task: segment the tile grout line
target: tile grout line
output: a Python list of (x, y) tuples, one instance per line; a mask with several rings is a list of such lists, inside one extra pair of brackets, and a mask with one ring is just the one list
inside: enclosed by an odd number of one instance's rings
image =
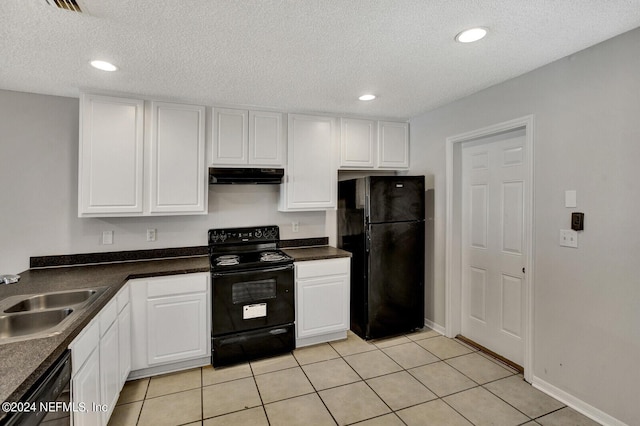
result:
[[(426, 403), (440, 399), (442, 399), (426, 385), (419, 380), (414, 376), (405, 368), (397, 362), (389, 355), (384, 352), (383, 348), (372, 342), (376, 349), (371, 351), (366, 351), (345, 355), (349, 356), (367, 353), (377, 350), (381, 352), (405, 372), (437, 397), (432, 400), (411, 405), (398, 410), (395, 410), (389, 406), (387, 402), (382, 398), (360, 374), (356, 371), (352, 367), (342, 354), (338, 353), (343, 360), (361, 379), (384, 404), (389, 408), (390, 412), (359, 421), (352, 424), (362, 423), (362, 422), (392, 414), (404, 424), (406, 425), (406, 422), (398, 415), (398, 411), (400, 411), (414, 407)], [(415, 368), (443, 361), (442, 359), (417, 343), (413, 340), (409, 338), (404, 334), (403, 336), (408, 338), (411, 342), (405, 342), (383, 347), (386, 349), (409, 343), (415, 343), (428, 353), (438, 359), (432, 363), (429, 363), (414, 367)], [(399, 371), (389, 373), (369, 378), (371, 379), (392, 375), (401, 372)], [(432, 337), (428, 337), (420, 340), (426, 340)], [(463, 415), (462, 417), (466, 419)]]
[[(260, 399), (262, 410), (267, 421), (267, 425), (271, 424), (268, 416), (266, 410), (265, 404), (256, 379), (256, 375), (254, 371), (254, 369), (250, 362), (248, 362), (250, 371), (251, 371), (251, 376), (252, 378)], [(226, 415), (231, 413), (226, 413), (222, 415)], [(242, 411), (241, 409), (237, 412)]]
[[(477, 386), (448, 395), (446, 397), (467, 391), (471, 389), (478, 388), (485, 390), (518, 412), (524, 415), (528, 420), (522, 424), (527, 423), (534, 419), (501, 397), (490, 390), (484, 387), (485, 385), (499, 381), (508, 378), (519, 375), (519, 372), (515, 372), (500, 365), (499, 366), (503, 368), (511, 374), (507, 376), (486, 382), (481, 384), (477, 382), (454, 366), (445, 361), (456, 358), (460, 358), (464, 356), (471, 355), (469, 354), (464, 354), (454, 357), (448, 358), (441, 360), (449, 366), (473, 382), (477, 384)], [(455, 408), (443, 400), (444, 402), (461, 415)], [(473, 353), (479, 353), (475, 349)]]
[(200, 381), (201, 387), (200, 391), (201, 407), (201, 424), (205, 423), (204, 422), (204, 371), (202, 367), (200, 367)]
[(137, 417), (136, 424), (136, 426), (139, 425), (142, 416), (142, 412), (144, 408), (146, 402), (146, 398), (150, 384), (152, 378), (148, 378), (143, 398), (141, 407)]
[[(507, 405), (523, 415), (528, 419), (525, 423), (541, 418), (566, 408), (566, 405), (535, 417), (531, 417), (484, 386), (509, 378), (520, 375), (487, 357), (482, 357), (502, 368), (509, 373), (507, 376), (499, 378), (480, 384), (446, 361), (479, 352), (473, 349), (472, 352), (442, 359), (417, 343), (418, 342), (441, 336), (432, 336), (416, 340), (412, 339), (405, 334), (404, 337), (408, 338), (410, 342), (403, 341), (387, 346), (379, 347), (374, 342), (370, 342), (374, 349), (342, 355), (330, 342), (326, 343), (336, 352), (337, 357), (308, 363), (303, 366), (317, 364), (340, 358), (357, 376), (387, 407), (391, 412), (358, 421), (354, 424), (392, 414), (404, 424), (406, 424), (398, 414), (398, 412), (430, 402), (440, 400), (466, 420), (473, 423), (443, 399), (447, 397), (478, 388), (485, 390)], [(396, 410), (392, 409), (389, 405), (371, 386), (364, 377), (351, 366), (345, 357), (362, 354), (379, 351), (400, 368), (400, 370), (372, 377), (370, 379), (387, 376), (401, 372), (405, 372), (437, 397), (433, 399)], [(410, 370), (437, 363), (442, 362), (475, 384), (473, 387), (442, 396), (438, 395), (412, 374)], [(415, 343), (428, 353), (436, 357), (437, 361), (431, 362), (413, 367), (405, 368), (383, 350), (409, 343)], [(295, 368), (299, 368), (311, 386), (314, 391), (276, 401), (272, 401), (272, 403), (280, 402), (315, 393), (335, 423), (338, 424), (334, 414), (330, 411), (325, 402), (319, 394), (320, 392), (312, 382), (300, 361), (293, 352), (289, 352), (296, 362), (296, 366), (276, 370), (261, 374), (266, 374)], [(256, 372), (249, 361), (249, 367), (253, 381), (259, 396), (264, 415), (268, 425), (272, 424), (266, 412), (266, 406), (256, 380)], [(200, 424), (204, 422), (204, 370), (200, 366), (200, 389), (201, 415)], [(152, 378), (149, 378), (146, 385), (141, 408), (137, 416), (136, 424), (139, 426), (146, 400), (154, 398), (147, 398)], [(214, 418), (246, 410), (247, 408), (210, 417)], [(348, 383), (321, 390), (328, 390), (352, 384)], [(220, 383), (229, 383), (240, 379), (232, 379)], [(174, 392), (166, 395), (176, 394), (180, 392)], [(132, 401), (126, 404), (136, 403)]]
[[(310, 379), (307, 374), (300, 362), (292, 351), (292, 355), (296, 361), (299, 367), (311, 385), (315, 392), (319, 400), (320, 400), (327, 411), (337, 426), (339, 423), (333, 414), (327, 406), (325, 402), (319, 394), (319, 391)], [(330, 346), (333, 349), (329, 342), (327, 342)], [(338, 355), (340, 355), (339, 352)], [(323, 361), (318, 361), (321, 362)], [(306, 364), (309, 365), (311, 364)]]

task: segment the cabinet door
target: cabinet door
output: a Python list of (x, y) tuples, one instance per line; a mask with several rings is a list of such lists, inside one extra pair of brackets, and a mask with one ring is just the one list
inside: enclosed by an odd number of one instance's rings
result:
[(140, 100), (92, 95), (82, 95), (80, 110), (79, 179), (79, 216), (132, 215), (143, 214), (143, 124), (144, 102)]
[(379, 144), (378, 149), (378, 164), (379, 168), (400, 169), (409, 167), (409, 127), (408, 123), (387, 122), (382, 121), (378, 123), (378, 140)]
[[(100, 381), (99, 358), (99, 350), (97, 347), (89, 356), (83, 366), (76, 372), (71, 381), (71, 401), (76, 409), (73, 413), (73, 426), (99, 426), (102, 424), (100, 411), (92, 410), (92, 403), (98, 403), (100, 401)], [(77, 408), (80, 404), (84, 404), (86, 410), (83, 412)]]
[(349, 298), (344, 296), (349, 288), (349, 283), (345, 275), (320, 278), (300, 280), (298, 284), (298, 304), (296, 311), (297, 338), (302, 338), (345, 330), (349, 328), (348, 308)]
[(147, 332), (146, 313), (147, 291), (147, 279), (135, 279), (127, 281), (130, 288), (130, 294), (131, 298), (130, 302), (131, 310), (131, 371), (141, 370), (148, 367), (147, 360)]
[(377, 129), (375, 121), (369, 120), (353, 119), (343, 118), (341, 121), (341, 140), (340, 144), (341, 148), (340, 168), (374, 168), (375, 164), (374, 157), (377, 144)]
[(150, 157), (151, 180), (150, 185), (150, 213), (207, 213), (206, 197), (208, 187), (205, 174), (205, 107), (152, 101)]
[(350, 259), (346, 258), (303, 262), (296, 263), (296, 338), (303, 338), (336, 332), (348, 330), (350, 325)]
[(242, 165), (248, 163), (248, 154), (247, 150), (248, 142), (248, 111), (242, 110), (215, 108), (212, 115), (213, 117), (212, 145), (211, 154), (211, 164), (216, 165)]
[(148, 366), (174, 361), (178, 361), (207, 356), (207, 340), (211, 338), (207, 330), (207, 298), (206, 293), (197, 293), (155, 298), (147, 300), (147, 345)]
[(281, 210), (322, 210), (336, 207), (337, 179), (337, 163), (335, 159), (336, 137), (336, 119), (332, 117), (291, 114), (288, 121), (288, 151), (287, 174), (285, 183), (281, 187)]
[(99, 369), (100, 373), (100, 403), (107, 407), (107, 411), (101, 413), (103, 421), (103, 424), (107, 424), (110, 416), (117, 402), (120, 390), (119, 349), (119, 329), (117, 321), (114, 322), (101, 338), (99, 347), (100, 355)]
[(127, 304), (118, 315), (119, 362), (119, 387), (122, 388), (131, 370), (131, 315), (130, 304)]
[(267, 165), (282, 166), (283, 162), (283, 151), (284, 143), (283, 138), (282, 117), (282, 113), (269, 112), (249, 111), (248, 163), (252, 165)]

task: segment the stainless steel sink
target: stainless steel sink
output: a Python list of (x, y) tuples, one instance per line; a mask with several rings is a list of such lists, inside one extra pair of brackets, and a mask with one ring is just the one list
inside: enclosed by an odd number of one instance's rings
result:
[(61, 333), (70, 323), (88, 307), (105, 291), (107, 287), (101, 287), (66, 291), (12, 296), (0, 301), (0, 344), (36, 338), (46, 337)]
[(8, 339), (46, 332), (55, 332), (53, 328), (59, 325), (75, 311), (69, 308), (64, 309), (60, 309), (23, 313), (16, 315), (4, 315), (0, 316), (0, 339)]
[(7, 313), (42, 310), (51, 309), (74, 306), (86, 302), (93, 297), (97, 297), (99, 290), (95, 289), (81, 289), (83, 290), (60, 292), (41, 294), (30, 296), (3, 310)]

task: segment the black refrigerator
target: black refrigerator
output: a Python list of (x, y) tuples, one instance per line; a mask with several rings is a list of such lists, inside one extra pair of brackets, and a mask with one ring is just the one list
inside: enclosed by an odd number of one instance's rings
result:
[(382, 338), (424, 327), (425, 203), (425, 176), (369, 176), (338, 182), (338, 247), (352, 253), (351, 272), (351, 330), (365, 339)]

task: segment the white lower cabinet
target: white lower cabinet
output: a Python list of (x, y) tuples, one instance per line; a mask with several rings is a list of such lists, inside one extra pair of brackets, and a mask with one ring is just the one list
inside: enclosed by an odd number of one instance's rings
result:
[(296, 280), (296, 348), (334, 340), (346, 338), (346, 333), (350, 326), (350, 258), (344, 258), (295, 262)]
[[(93, 410), (92, 403), (100, 401), (100, 390), (99, 349), (95, 348), (93, 352), (90, 353), (83, 366), (74, 372), (72, 379), (72, 399), (75, 409), (73, 413), (73, 426), (93, 426), (103, 424), (102, 421), (101, 411)], [(72, 365), (73, 370), (76, 370), (75, 366)]]
[(120, 388), (123, 386), (131, 370), (131, 306), (129, 302), (130, 298), (130, 286), (128, 283), (116, 296), (118, 311), (119, 364), (119, 384)]
[[(128, 303), (119, 311), (118, 297), (112, 299), (84, 329), (69, 346), (72, 357), (71, 401), (74, 405), (73, 420), (73, 426), (107, 425), (117, 401), (124, 382), (122, 368), (127, 369), (128, 358), (124, 354), (129, 350), (130, 344), (126, 341), (129, 335), (128, 324)], [(128, 284), (117, 295), (128, 294)], [(123, 319), (121, 324), (121, 314)]]
[(99, 346), (100, 338), (99, 323), (97, 318), (92, 321), (70, 345), (72, 360), (71, 401), (76, 409), (72, 412), (74, 426), (93, 426), (102, 424), (102, 413), (92, 409), (94, 404), (101, 403), (100, 394), (101, 390), (100, 381), (100, 353)]
[[(100, 402), (105, 409), (101, 412), (102, 418), (102, 424), (106, 425), (113, 410), (117, 402), (121, 388), (120, 383), (119, 356), (119, 328), (117, 318), (116, 300), (112, 300), (105, 310), (110, 308), (113, 312), (104, 324), (105, 332), (101, 330), (100, 345), (99, 343), (100, 363), (99, 367), (100, 375)], [(101, 317), (101, 323), (103, 322)]]
[[(202, 365), (210, 362), (210, 273), (205, 273), (189, 274), (131, 280), (132, 330), (132, 377), (138, 377), (163, 372), (162, 366), (168, 366), (168, 371), (175, 371), (177, 363), (193, 361), (197, 365)], [(140, 374), (140, 370), (149, 372)]]

